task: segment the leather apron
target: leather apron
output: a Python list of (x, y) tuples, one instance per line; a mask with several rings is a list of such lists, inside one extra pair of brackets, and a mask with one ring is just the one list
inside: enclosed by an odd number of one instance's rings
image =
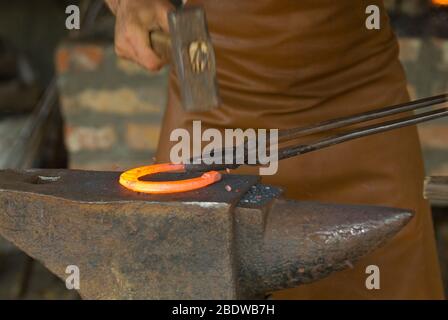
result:
[[(170, 78), (169, 104), (164, 119), (157, 158), (159, 162), (169, 161), (170, 148), (174, 144), (169, 141), (171, 130), (178, 128), (192, 129), (192, 120), (201, 120), (203, 127), (218, 128), (276, 128), (281, 129), (309, 125), (326, 120), (408, 101), (405, 75), (398, 59), (398, 46), (381, 0), (339, 0), (190, 0), (187, 4), (202, 4), (205, 8), (212, 38), (216, 53), (218, 80), (223, 104), (219, 109), (201, 113), (186, 113), (180, 105), (178, 84), (174, 74)], [(332, 275), (318, 282), (296, 288), (274, 293), (272, 297), (280, 299), (439, 299), (444, 298), (429, 205), (422, 197), (424, 172), (420, 145), (416, 127), (410, 127), (353, 141), (302, 156), (279, 162), (279, 170), (276, 175), (263, 177), (263, 183), (284, 187), (287, 198), (351, 204), (381, 205), (416, 210), (416, 217), (389, 243), (360, 261), (352, 268)], [(366, 30), (366, 6), (377, 4), (381, 10), (381, 30)], [(380, 290), (366, 290), (366, 268), (369, 264), (380, 267)], [(235, 172), (259, 174), (257, 168), (244, 168)]]

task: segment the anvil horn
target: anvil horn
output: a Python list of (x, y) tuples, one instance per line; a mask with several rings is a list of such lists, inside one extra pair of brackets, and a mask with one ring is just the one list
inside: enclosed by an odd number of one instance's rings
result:
[(258, 230), (254, 229), (255, 221), (251, 219), (250, 209), (237, 208), (238, 220), (237, 229), (242, 229), (237, 234), (242, 238), (238, 239), (242, 270), (240, 278), (240, 290), (245, 290), (245, 296), (251, 296), (255, 297), (257, 293), (266, 292), (295, 287), (301, 284), (310, 283), (323, 278), (336, 271), (345, 269), (361, 257), (381, 246), (395, 235), (412, 218), (412, 214), (405, 210), (381, 207), (364, 206), (331, 205), (312, 202), (304, 202), (276, 199), (267, 214), (265, 224), (260, 224)]
[[(280, 189), (261, 185), (256, 177), (225, 175), (222, 181), (208, 188), (183, 194), (154, 196), (134, 193), (118, 185), (119, 173), (58, 170), (32, 170), (28, 171), (0, 171), (0, 233), (28, 254), (44, 263), (46, 267), (61, 278), (65, 279), (67, 265), (77, 265), (80, 271), (80, 294), (87, 299), (222, 299), (261, 298), (269, 292), (315, 281), (347, 267), (347, 260), (351, 263), (380, 246), (395, 235), (412, 218), (412, 213), (406, 210), (378, 207), (334, 205), (280, 199)], [(226, 185), (232, 186), (232, 192), (226, 192)]]

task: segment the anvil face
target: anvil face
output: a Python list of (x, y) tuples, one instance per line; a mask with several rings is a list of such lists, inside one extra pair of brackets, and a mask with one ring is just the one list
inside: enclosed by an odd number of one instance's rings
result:
[[(221, 182), (205, 189), (174, 195), (150, 195), (134, 193), (118, 185), (118, 173), (57, 170), (33, 170), (21, 172), (0, 170), (0, 233), (30, 255), (41, 261), (53, 272), (64, 280), (66, 266), (73, 265), (79, 266), (81, 277), (80, 295), (88, 299), (221, 299), (262, 298), (266, 293), (315, 281), (347, 267), (347, 261), (353, 262), (380, 246), (398, 232), (412, 218), (412, 213), (405, 210), (378, 207), (330, 205), (279, 199), (281, 191), (277, 188), (258, 184), (258, 177), (226, 175)], [(233, 187), (231, 192), (226, 191), (225, 185)]]

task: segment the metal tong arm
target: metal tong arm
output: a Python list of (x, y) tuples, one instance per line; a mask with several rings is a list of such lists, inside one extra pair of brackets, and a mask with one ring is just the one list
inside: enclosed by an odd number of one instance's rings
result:
[(424, 113), (418, 115), (401, 118), (397, 120), (393, 120), (353, 130), (339, 135), (335, 135), (312, 143), (300, 145), (284, 148), (279, 150), (279, 155), (278, 159), (280, 160), (300, 155), (335, 145), (352, 140), (401, 128), (429, 121), (448, 116), (448, 108), (443, 108), (438, 110)]
[(443, 94), (434, 97), (430, 97), (393, 106), (358, 114), (357, 115), (334, 119), (310, 126), (306, 127), (301, 127), (283, 130), (279, 131), (279, 142), (290, 141), (303, 136), (320, 133), (330, 130), (337, 129), (378, 119), (399, 114), (406, 112), (418, 110), (439, 104), (444, 103), (448, 101), (448, 94)]
[[(384, 132), (417, 124), (448, 116), (448, 108), (442, 108), (437, 110), (421, 113), (417, 115), (403, 117), (395, 120), (391, 120), (355, 129), (339, 134), (328, 137), (311, 143), (295, 145), (279, 149), (279, 160), (285, 159), (318, 150), (352, 140)], [(407, 112), (414, 111), (444, 103), (448, 101), (448, 94), (444, 94), (431, 97), (377, 110), (323, 122), (312, 126), (289, 129), (280, 131), (279, 136), (279, 143), (289, 142), (303, 136), (325, 132), (330, 130), (341, 129), (352, 125), (359, 124), (392, 116)], [(241, 164), (214, 164), (210, 165), (202, 164), (192, 164), (186, 165), (186, 171), (193, 171), (217, 170), (234, 169), (238, 168)], [(249, 150), (246, 142), (244, 146), (246, 155), (255, 150)], [(246, 165), (252, 165), (245, 162)]]

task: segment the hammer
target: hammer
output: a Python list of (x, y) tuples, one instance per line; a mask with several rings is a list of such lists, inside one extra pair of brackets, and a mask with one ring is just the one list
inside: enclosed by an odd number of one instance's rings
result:
[(189, 112), (201, 112), (208, 111), (219, 106), (220, 102), (216, 77), (215, 56), (207, 26), (205, 13), (202, 7), (179, 7), (176, 10), (169, 13), (168, 18), (170, 32), (168, 34), (158, 30), (150, 32), (150, 43), (152, 48), (155, 52), (163, 61), (171, 63), (174, 67), (176, 71), (180, 88), (183, 107)]

